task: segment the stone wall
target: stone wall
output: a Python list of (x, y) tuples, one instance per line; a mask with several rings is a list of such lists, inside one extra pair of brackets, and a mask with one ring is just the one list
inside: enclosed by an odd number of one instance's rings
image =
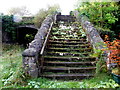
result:
[(75, 17), (70, 15), (57, 15), (57, 21), (61, 21), (68, 22), (74, 22), (75, 21)]
[[(105, 50), (103, 54), (102, 54), (105, 61), (108, 63), (109, 61), (108, 54), (109, 56), (110, 51), (107, 50), (107, 46), (104, 42), (102, 38), (100, 36), (96, 29), (86, 16), (79, 16), (79, 14), (76, 10), (74, 13), (74, 14), (79, 22), (81, 23), (81, 25), (85, 32), (87, 37), (87, 40), (90, 42), (94, 49), (99, 50), (97, 49), (104, 50)], [(107, 65), (107, 66), (109, 70), (111, 65), (109, 64), (107, 64)]]
[(43, 45), (43, 43), (50, 27), (53, 22), (55, 22), (56, 16), (58, 14), (53, 14), (55, 15), (51, 15), (47, 17), (46, 18), (43, 22), (40, 28), (35, 36), (34, 40), (29, 44), (29, 48), (23, 51), (25, 52), (22, 53), (23, 59), (23, 67), (25, 71), (25, 73), (26, 73), (32, 77), (38, 77), (41, 71), (40, 66), (40, 59), (39, 61), (40, 57), (40, 54), (39, 54)]

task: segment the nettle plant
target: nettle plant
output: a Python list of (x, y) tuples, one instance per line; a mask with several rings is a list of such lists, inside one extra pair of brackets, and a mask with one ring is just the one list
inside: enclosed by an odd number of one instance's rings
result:
[(112, 73), (119, 75), (120, 75), (120, 40), (117, 39), (111, 42), (109, 40), (109, 36), (107, 35), (105, 35), (105, 44), (106, 42), (108, 49), (109, 47), (110, 53), (109, 58), (109, 62), (108, 63), (116, 65), (115, 66), (115, 67), (116, 68), (112, 69)]

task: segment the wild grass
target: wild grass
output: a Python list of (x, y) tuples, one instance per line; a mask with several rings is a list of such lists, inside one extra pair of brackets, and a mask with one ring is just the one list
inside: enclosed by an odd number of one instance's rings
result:
[(22, 78), (23, 74), (22, 69), (22, 57), (21, 55), (23, 54), (21, 54), (23, 50), (23, 48), (22, 48), (18, 45), (3, 44), (2, 47), (3, 45), (2, 50), (2, 56), (0, 56), (0, 73), (1, 71), (0, 78), (0, 85), (1, 89), (3, 87), (7, 87), (17, 85), (19, 83), (23, 83), (22, 80), (23, 76)]
[(120, 87), (120, 86), (111, 79), (111, 76), (106, 73), (101, 73), (93, 78), (89, 79), (82, 80), (76, 81), (63, 81), (53, 80), (42, 78), (31, 78), (27, 76), (23, 73), (22, 64), (22, 54), (23, 48), (18, 45), (5, 45), (4, 43), (3, 47), (2, 56), (0, 56), (0, 85), (0, 89), (3, 88), (115, 88)]
[(119, 87), (119, 85), (115, 83), (116, 82), (112, 80), (110, 76), (105, 73), (101, 73), (103, 74), (99, 74), (99, 75), (95, 77), (90, 79), (86, 79), (81, 81), (63, 81), (51, 80), (43, 78), (40, 78), (28, 80), (28, 84), (27, 87), (32, 88), (114, 88)]

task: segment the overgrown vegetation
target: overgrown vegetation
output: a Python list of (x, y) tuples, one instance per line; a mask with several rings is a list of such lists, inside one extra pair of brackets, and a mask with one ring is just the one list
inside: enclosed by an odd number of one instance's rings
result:
[(10, 36), (11, 34), (11, 39), (14, 41), (16, 38), (16, 33), (15, 28), (16, 30), (17, 25), (13, 20), (13, 15), (8, 16), (10, 15), (2, 15), (2, 31), (5, 32), (7, 32)]
[[(120, 9), (119, 2), (110, 2), (112, 0), (109, 0), (109, 2), (103, 2), (99, 2), (99, 0), (96, 0), (96, 2), (79, 2), (81, 0), (78, 0), (78, 7), (77, 10), (79, 11), (79, 15), (81, 16), (86, 15), (94, 25), (97, 25), (95, 26), (101, 30), (98, 30), (102, 33), (101, 35), (113, 35), (110, 37), (114, 36), (114, 38), (116, 37), (117, 39), (118, 35), (116, 34), (120, 31), (120, 27), (119, 29), (117, 22), (118, 24), (119, 21), (120, 14), (119, 7)], [(116, 29), (117, 27), (117, 31)], [(101, 36), (103, 37), (105, 36)], [(101, 28), (103, 29), (100, 29)], [(114, 32), (111, 32), (112, 31)]]
[(43, 79), (45, 78), (41, 79), (43, 78), (33, 79), (28, 81), (28, 87), (31, 88), (112, 88), (119, 87), (119, 85), (115, 83), (112, 79), (109, 78), (111, 77), (106, 74), (99, 74), (99, 76), (91, 79), (80, 81), (58, 81), (56, 80), (52, 81), (54, 80)]
[(57, 12), (61, 10), (60, 9), (59, 5), (54, 5), (52, 6), (48, 6), (47, 9), (41, 8), (43, 9), (40, 9), (36, 15), (33, 17), (35, 17), (33, 21), (37, 27), (40, 27), (43, 21), (46, 17), (47, 16), (52, 14), (57, 11)]
[(24, 77), (22, 69), (22, 59), (21, 52), (23, 51), (23, 47), (22, 49), (21, 47), (17, 45), (3, 44), (2, 50), (3, 48), (2, 55), (1, 57), (0, 55), (0, 73), (1, 71), (0, 78), (0, 85), (1, 85), (0, 87), (5, 87), (14, 86), (18, 84), (22, 84), (24, 82), (22, 81)]
[[(28, 76), (25, 75), (22, 69), (22, 58), (21, 54), (23, 50), (23, 48), (18, 45), (9, 45), (3, 44), (3, 53), (1, 57), (0, 55), (1, 60), (0, 61), (0, 72), (1, 70), (0, 78), (0, 82), (1, 88), (115, 88), (120, 87), (115, 81), (111, 79), (111, 76), (106, 73), (100, 73), (96, 76), (90, 79), (86, 79), (81, 81), (63, 81), (51, 80), (43, 78), (37, 78), (33, 79)], [(98, 52), (99, 54), (99, 51)]]
[[(81, 81), (63, 81), (51, 80), (43, 78), (38, 78), (32, 79), (28, 76), (25, 75), (22, 68), (22, 56), (23, 47), (16, 45), (3, 44), (3, 49), (2, 56), (0, 56), (0, 73), (1, 71), (0, 78), (0, 88), (120, 88), (120, 84), (119, 86), (112, 78), (111, 80), (111, 76), (107, 74), (106, 69), (105, 63), (101, 55), (102, 55), (102, 51), (100, 50), (96, 50), (96, 54), (92, 56), (97, 56), (99, 59), (96, 66), (97, 67), (96, 72), (97, 73), (96, 76), (90, 79), (86, 79)], [(106, 34), (114, 36), (114, 31), (106, 30), (107, 29), (112, 29), (111, 25), (116, 23), (118, 20), (118, 16), (120, 15), (117, 15), (118, 7), (116, 2), (109, 3), (105, 2), (97, 3), (99, 2), (84, 2), (86, 3), (81, 3), (83, 4), (79, 6), (78, 11), (80, 11), (80, 15), (85, 15), (89, 17), (91, 21), (92, 22), (96, 25), (98, 25), (96, 27), (104, 28), (104, 30), (100, 29), (102, 30), (100, 32), (102, 36), (104, 32), (105, 36)], [(59, 9), (57, 6), (53, 7), (49, 6), (48, 9), (41, 9), (37, 15), (35, 16), (34, 23), (36, 24), (39, 28), (42, 22), (48, 14), (50, 14)], [(15, 39), (15, 29), (16, 25), (13, 21), (13, 16), (3, 16), (3, 30), (5, 30), (7, 32), (12, 34), (12, 39)], [(117, 49), (120, 49), (119, 44), (119, 39), (118, 41), (108, 42), (108, 46), (112, 52), (111, 51), (111, 56), (108, 58), (112, 58), (113, 62), (117, 62), (118, 64), (120, 63), (118, 59), (120, 59), (119, 56), (119, 50)], [(65, 31), (65, 32), (57, 32), (54, 34), (59, 34), (59, 33), (64, 36), (66, 34), (66, 31), (71, 31), (70, 30), (71, 27), (70, 27), (66, 29), (63, 26), (63, 31)], [(33, 36), (29, 34), (26, 34), (26, 38), (30, 39), (34, 37)], [(85, 35), (84, 31), (81, 31), (82, 35), (82, 37), (85, 37)], [(59, 28), (53, 28), (53, 30), (59, 30)], [(73, 36), (75, 33), (72, 36), (68, 35), (68, 38), (73, 37)], [(54, 39), (58, 39), (58, 37), (53, 37)], [(78, 28), (81, 29), (81, 27)], [(78, 37), (77, 35), (76, 38)]]
[(116, 68), (112, 70), (112, 74), (113, 73), (117, 75), (120, 75), (120, 40), (115, 40), (112, 42), (109, 41), (109, 36), (106, 35), (105, 39), (105, 43), (106, 43), (109, 50), (110, 50), (109, 60), (110, 61), (106, 63), (111, 64), (115, 64), (112, 66), (117, 66), (113, 68)]

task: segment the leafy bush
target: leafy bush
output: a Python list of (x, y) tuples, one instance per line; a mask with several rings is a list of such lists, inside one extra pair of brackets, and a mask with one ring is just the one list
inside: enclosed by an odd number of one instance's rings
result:
[[(107, 45), (107, 46), (110, 51), (109, 57), (108, 55), (109, 61), (106, 63), (110, 64), (114, 64), (118, 70), (117, 71), (115, 74), (120, 75), (120, 40), (115, 40), (112, 42), (109, 41), (109, 38), (106, 34), (106, 38), (105, 42)], [(115, 69), (115, 71), (116, 71), (116, 70)]]
[(98, 32), (103, 40), (105, 39), (105, 35), (111, 36), (110, 37), (111, 41), (115, 39), (115, 35), (114, 31), (112, 31), (108, 29), (104, 29), (100, 27), (96, 27), (98, 26), (95, 27)]
[(118, 10), (118, 6), (117, 3), (113, 2), (84, 2), (78, 6), (78, 10), (80, 14), (80, 15), (84, 15), (88, 16), (91, 22), (100, 27), (107, 28), (109, 28), (110, 29), (112, 24), (113, 24), (119, 19), (114, 15), (116, 15), (115, 12), (116, 14)]
[[(119, 38), (118, 34), (120, 30), (119, 26), (120, 20), (120, 3), (118, 2), (110, 2), (112, 0), (108, 0), (109, 2), (99, 2), (99, 0), (96, 0), (96, 2), (79, 2), (81, 0), (78, 0), (78, 5), (77, 11), (79, 11), (79, 15), (82, 16), (87, 16), (89, 18), (90, 22), (91, 22), (98, 27), (102, 28), (104, 29), (98, 29), (99, 32), (102, 38), (104, 39), (104, 35), (109, 35), (112, 41), (115, 38)], [(108, 30), (105, 29), (110, 29)]]

